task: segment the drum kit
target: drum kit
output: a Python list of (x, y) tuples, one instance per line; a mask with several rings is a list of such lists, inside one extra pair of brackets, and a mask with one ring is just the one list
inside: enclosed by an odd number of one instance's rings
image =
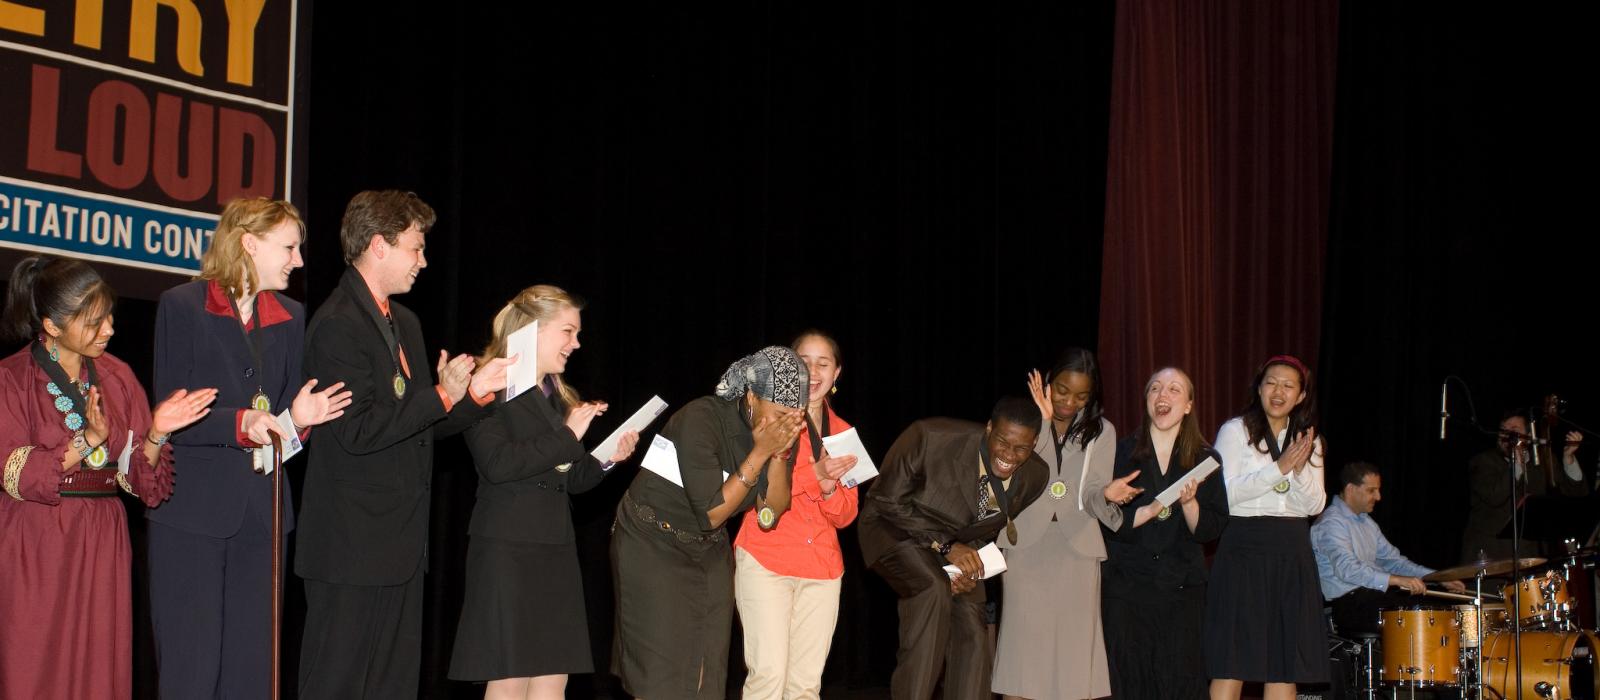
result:
[[(1600, 553), (1591, 548), (1572, 548), (1562, 565), (1524, 574), (1547, 562), (1541, 558), (1473, 562), (1422, 577), (1427, 582), (1476, 580), (1474, 596), (1429, 590), (1426, 595), (1461, 602), (1455, 605), (1423, 605), (1380, 609), (1378, 638), (1349, 643), (1355, 660), (1360, 697), (1376, 698), (1381, 691), (1393, 697), (1418, 690), (1494, 700), (1550, 698), (1600, 700), (1600, 678), (1595, 669), (1595, 655), (1600, 652), (1600, 635), (1579, 625), (1573, 593), (1590, 579), (1582, 569), (1593, 569)], [(1510, 577), (1498, 596), (1482, 592), (1485, 578)], [(1372, 647), (1378, 641), (1381, 653)]]

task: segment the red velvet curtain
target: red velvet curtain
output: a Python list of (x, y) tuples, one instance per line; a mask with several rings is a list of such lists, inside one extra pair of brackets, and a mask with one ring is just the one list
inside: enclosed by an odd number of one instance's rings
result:
[(1322, 277), (1329, 192), (1337, 27), (1337, 0), (1278, 2), (1235, 0), (1120, 0), (1116, 17), (1099, 344), (1109, 416), (1124, 433), (1131, 433), (1143, 413), (1143, 382), (1161, 365), (1185, 368), (1196, 382), (1196, 413), (1209, 436), (1245, 403), (1253, 370), (1269, 355), (1293, 352), (1315, 368), (1321, 319)]

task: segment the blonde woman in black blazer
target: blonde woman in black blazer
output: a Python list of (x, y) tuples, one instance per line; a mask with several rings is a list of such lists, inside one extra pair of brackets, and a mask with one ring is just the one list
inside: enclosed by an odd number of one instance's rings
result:
[[(606, 410), (604, 402), (584, 402), (560, 379), (569, 356), (580, 347), (581, 303), (557, 287), (540, 285), (523, 290), (495, 317), (494, 340), (481, 358), (482, 363), (505, 354), (506, 336), (538, 320), (537, 358), (518, 358), (536, 362), (538, 387), (521, 394), (467, 430), (466, 438), (479, 474), (477, 498), (470, 526), (465, 601), (457, 633), (449, 676), (456, 680), (488, 681), (485, 698), (563, 698), (568, 674), (593, 672), (569, 496), (596, 487), (612, 466), (589, 455), (581, 442), (594, 417)], [(630, 431), (624, 435), (613, 460), (627, 460), (637, 444), (638, 434)]]

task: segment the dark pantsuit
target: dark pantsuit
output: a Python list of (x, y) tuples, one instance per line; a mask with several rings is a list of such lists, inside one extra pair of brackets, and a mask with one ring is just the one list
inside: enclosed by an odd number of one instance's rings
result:
[(421, 657), (423, 573), (419, 568), (407, 582), (391, 586), (371, 586), (336, 584), (306, 579), (307, 616), (300, 665), (299, 696), (305, 700), (329, 699), (337, 700), (417, 698)]
[[(269, 695), (271, 670), (269, 617), (271, 564), (270, 535), (248, 526), (230, 538), (215, 538), (178, 529), (153, 520), (149, 522), (148, 545), (152, 619), (160, 668), (159, 687), (162, 698), (265, 698)], [(261, 601), (261, 605), (227, 606), (225, 600)]]
[(930, 550), (905, 544), (892, 549), (877, 561), (873, 569), (887, 581), (899, 596), (899, 645), (896, 668), (891, 679), (891, 696), (896, 700), (921, 700), (932, 697), (942, 668), (944, 672), (944, 699), (962, 700), (988, 697), (994, 656), (986, 631), (984, 586), (980, 583), (973, 591), (952, 597), (949, 576), (942, 569), (943, 559)]

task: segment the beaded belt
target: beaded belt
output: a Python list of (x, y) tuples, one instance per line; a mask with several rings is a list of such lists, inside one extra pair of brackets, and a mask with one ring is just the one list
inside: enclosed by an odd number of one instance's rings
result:
[(119, 473), (115, 463), (109, 463), (103, 468), (81, 470), (63, 477), (60, 486), (60, 495), (64, 497), (104, 497), (117, 495), (119, 488), (116, 478)]
[(625, 492), (622, 502), (624, 509), (640, 521), (653, 526), (664, 533), (672, 535), (680, 542), (690, 544), (719, 541), (726, 538), (726, 530), (720, 528), (709, 535), (686, 532), (675, 527), (667, 521), (658, 519), (653, 507), (636, 503), (629, 492)]

